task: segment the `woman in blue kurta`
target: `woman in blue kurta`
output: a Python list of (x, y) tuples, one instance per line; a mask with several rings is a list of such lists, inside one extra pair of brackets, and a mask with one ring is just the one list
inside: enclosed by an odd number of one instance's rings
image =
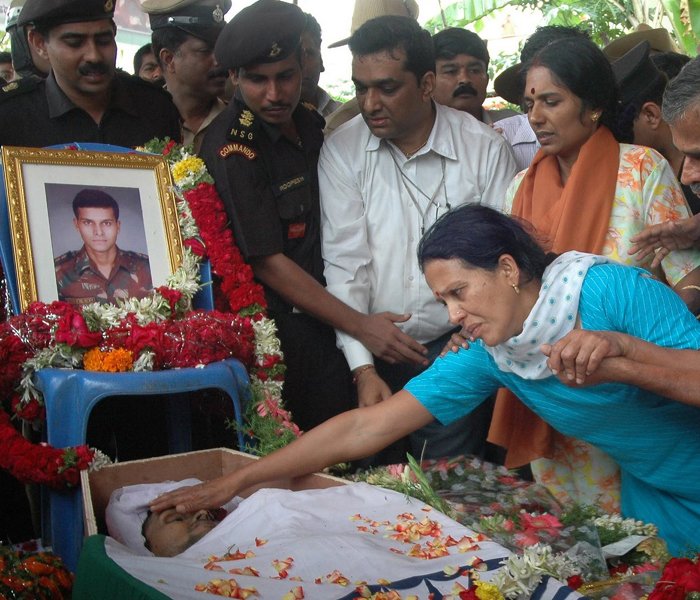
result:
[[(287, 447), (243, 469), (203, 485), (177, 491), (156, 500), (151, 507), (157, 511), (174, 505), (181, 510), (218, 506), (244, 488), (267, 480), (310, 472), (335, 463), (368, 455), (435, 418), (446, 424), (471, 411), (499, 387), (508, 387), (542, 418), (563, 433), (595, 444), (619, 463), (622, 471), (622, 514), (656, 524), (673, 553), (685, 550), (700, 543), (700, 409), (624, 384), (610, 382), (588, 387), (569, 387), (553, 375), (544, 352), (579, 329), (622, 332), (667, 348), (700, 349), (700, 325), (675, 293), (642, 270), (619, 265), (599, 256), (570, 252), (551, 261), (519, 222), (485, 207), (471, 205), (458, 208), (439, 220), (420, 243), (419, 257), (427, 279), (438, 300), (446, 304), (451, 321), (459, 325), (472, 346), (442, 358), (393, 397), (377, 405), (344, 413), (311, 431)], [(590, 345), (571, 343), (567, 360), (579, 359), (593, 371), (600, 361), (591, 356)]]

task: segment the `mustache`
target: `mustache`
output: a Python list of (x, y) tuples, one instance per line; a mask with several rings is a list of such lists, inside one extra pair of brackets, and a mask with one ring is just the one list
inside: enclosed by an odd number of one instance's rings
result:
[(454, 91), (452, 95), (454, 97), (460, 96), (466, 94), (472, 95), (476, 95), (477, 93), (476, 89), (469, 83), (465, 83), (463, 84), (459, 84), (457, 88)]
[(78, 71), (80, 75), (86, 76), (95, 74), (100, 75), (108, 74), (110, 70), (107, 64), (103, 62), (97, 63), (87, 63), (79, 66)]
[(208, 80), (209, 79), (213, 79), (221, 77), (227, 77), (228, 75), (228, 70), (224, 68), (221, 67), (210, 70), (207, 75)]

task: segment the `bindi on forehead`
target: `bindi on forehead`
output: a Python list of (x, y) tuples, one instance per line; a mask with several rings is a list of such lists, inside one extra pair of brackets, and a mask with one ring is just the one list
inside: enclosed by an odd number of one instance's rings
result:
[(534, 95), (535, 95), (536, 91), (534, 87), (532, 87), (530, 91), (531, 94)]

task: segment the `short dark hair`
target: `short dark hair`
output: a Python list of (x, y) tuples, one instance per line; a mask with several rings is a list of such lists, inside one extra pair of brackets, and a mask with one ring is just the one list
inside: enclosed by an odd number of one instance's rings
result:
[(615, 132), (618, 141), (625, 143), (634, 143), (634, 122), (639, 117), (643, 105), (648, 102), (653, 102), (662, 108), (663, 95), (669, 80), (664, 73), (659, 71), (657, 75), (638, 93), (630, 100), (626, 103), (621, 103), (616, 115)]
[(429, 32), (422, 28), (415, 19), (403, 16), (388, 15), (375, 18), (366, 22), (351, 35), (348, 44), (353, 56), (363, 56), (384, 51), (391, 52), (400, 48), (406, 53), (405, 69), (414, 74), (419, 82), (427, 72), (435, 72), (435, 63), (432, 39)]
[(664, 120), (671, 125), (684, 117), (689, 109), (700, 106), (700, 57), (696, 57), (685, 65), (677, 76), (668, 83), (663, 98), (662, 112)]
[(422, 238), (418, 247), (418, 259), (422, 270), (431, 260), (443, 260), (458, 259), (466, 266), (480, 268), (491, 271), (497, 269), (499, 258), (505, 254), (511, 255), (524, 275), (524, 280), (541, 279), (545, 269), (554, 256), (546, 253), (531, 234), (527, 231), (525, 223), (488, 207), (476, 204), (467, 204), (452, 210), (440, 217)]
[(144, 56), (150, 53), (153, 53), (152, 44), (148, 43), (138, 49), (134, 55), (133, 64), (134, 70), (134, 74), (138, 75), (139, 72), (143, 63)]
[(650, 58), (657, 68), (664, 73), (665, 73), (669, 81), (676, 77), (684, 66), (692, 59), (688, 56), (677, 52), (669, 51), (667, 52), (658, 52), (650, 54)]
[(540, 50), (524, 67), (524, 77), (529, 69), (539, 66), (547, 68), (559, 84), (565, 86), (576, 96), (582, 100), (582, 109), (602, 110), (600, 122), (614, 132), (616, 119), (618, 97), (616, 81), (610, 63), (600, 48), (590, 40), (584, 37), (567, 37), (550, 43)]
[(434, 49), (435, 59), (448, 60), (452, 59), (461, 54), (472, 56), (484, 62), (487, 69), (491, 58), (490, 57), (487, 46), (483, 39), (473, 32), (465, 29), (453, 27), (442, 30), (432, 36)]
[(0, 52), (0, 64), (9, 63), (13, 62), (12, 61), (11, 53), (8, 51), (4, 51)]
[(156, 59), (160, 63), (160, 53), (162, 49), (166, 49), (173, 53), (177, 52), (182, 44), (186, 42), (192, 35), (176, 27), (163, 27), (152, 32), (151, 39), (151, 47)]
[(80, 191), (73, 199), (72, 206), (75, 217), (79, 218), (79, 209), (84, 208), (111, 208), (114, 213), (115, 219), (119, 221), (119, 205), (115, 199), (107, 193), (101, 190), (88, 188)]
[(309, 13), (304, 13), (306, 17), (306, 24), (303, 32), (308, 32), (319, 47), (321, 46), (322, 42), (322, 31), (320, 25), (314, 16)]

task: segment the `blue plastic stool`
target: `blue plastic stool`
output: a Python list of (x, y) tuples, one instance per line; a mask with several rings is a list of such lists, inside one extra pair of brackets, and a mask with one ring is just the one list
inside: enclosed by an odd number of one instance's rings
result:
[[(232, 399), (236, 423), (242, 424), (243, 420), (241, 404), (248, 400), (248, 376), (245, 368), (238, 360), (228, 359), (199, 368), (186, 368), (150, 372), (108, 373), (66, 369), (42, 369), (35, 374), (35, 384), (43, 394), (46, 407), (46, 427), (48, 443), (57, 448), (85, 444), (89, 416), (94, 406), (104, 398), (118, 396), (178, 394), (210, 388), (220, 389)], [(49, 491), (49, 536), (54, 551), (60, 555), (69, 569), (75, 572), (83, 538), (83, 506), (80, 488), (66, 491)], [(172, 411), (168, 423), (170, 452), (183, 452), (191, 449), (190, 428), (187, 399), (176, 398), (170, 401)], [(242, 432), (237, 431), (239, 449), (245, 447)]]

